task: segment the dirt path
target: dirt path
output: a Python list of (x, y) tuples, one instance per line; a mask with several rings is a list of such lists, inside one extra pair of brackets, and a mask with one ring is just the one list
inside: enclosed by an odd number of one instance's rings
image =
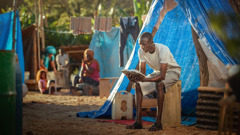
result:
[(34, 135), (82, 135), (86, 134), (97, 135), (104, 135), (111, 134), (115, 135), (137, 134), (141, 135), (150, 134), (173, 135), (217, 135), (217, 131), (203, 130), (199, 129), (194, 126), (189, 127), (181, 126), (176, 128), (164, 127), (164, 131), (153, 132), (149, 132), (148, 129), (152, 125), (144, 125), (145, 129), (137, 130), (129, 130), (125, 129), (125, 125), (121, 125), (113, 123), (97, 122), (97, 119), (81, 118), (76, 117), (76, 112), (87, 111), (98, 110), (104, 103), (106, 99), (101, 99), (98, 97), (80, 96), (82, 97), (72, 96), (68, 95), (68, 90), (62, 90), (58, 95), (43, 95), (37, 92), (30, 91), (23, 100), (23, 134)]

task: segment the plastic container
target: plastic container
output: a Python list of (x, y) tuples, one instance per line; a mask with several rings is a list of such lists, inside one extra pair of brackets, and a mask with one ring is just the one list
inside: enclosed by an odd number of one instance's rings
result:
[(1, 107), (0, 116), (0, 121), (1, 119), (0, 125), (1, 129), (0, 131), (0, 135), (14, 135), (15, 133), (15, 118), (16, 96), (16, 92), (15, 87), (16, 89), (15, 66), (15, 51), (12, 51), (0, 50), (0, 96), (0, 109)]
[(24, 80), (29, 80), (30, 74), (30, 72), (29, 71), (25, 71), (24, 76)]
[(133, 97), (131, 93), (129, 92), (123, 91), (121, 91), (117, 93), (113, 101), (112, 108), (112, 119), (119, 120), (123, 119), (124, 120), (129, 120), (133, 119)]

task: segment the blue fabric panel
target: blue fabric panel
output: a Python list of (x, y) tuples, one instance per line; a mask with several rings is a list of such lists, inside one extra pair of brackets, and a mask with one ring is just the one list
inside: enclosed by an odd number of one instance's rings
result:
[(145, 121), (151, 122), (155, 123), (156, 122), (156, 118), (150, 117), (142, 117), (142, 120)]
[(181, 119), (181, 125), (186, 126), (191, 126), (196, 124), (197, 118), (195, 117), (189, 117), (185, 120), (184, 121), (182, 120), (186, 118), (185, 117), (181, 117), (182, 121)]
[(234, 13), (234, 12), (229, 3), (228, 0), (175, 0), (178, 4), (191, 23), (194, 28), (199, 36), (207, 46), (225, 65), (228, 64), (236, 64), (227, 52), (225, 47), (223, 43), (216, 35), (212, 30), (209, 24), (208, 12), (211, 11), (215, 13), (223, 12), (226, 13)]
[[(91, 41), (89, 48), (93, 50), (94, 52), (94, 58), (97, 59), (100, 65), (101, 70), (100, 71), (100, 76), (101, 78), (112, 77), (119, 77), (121, 74), (121, 70), (124, 68), (118, 66), (119, 64), (119, 53), (120, 33), (120, 29), (118, 28), (113, 27), (111, 31), (110, 32), (106, 32), (96, 31), (95, 32)], [(125, 61), (125, 65), (127, 61), (128, 60), (133, 49), (133, 45), (136, 44), (131, 35), (129, 35), (127, 41), (126, 45), (123, 52)]]
[[(13, 36), (12, 38), (13, 30), (13, 22), (14, 12), (12, 11), (4, 14), (0, 14), (0, 50), (12, 50), (12, 46)], [(21, 27), (18, 13), (17, 11), (16, 24), (16, 37), (15, 35), (16, 41), (15, 48), (16, 52), (18, 55), (20, 65), (22, 73), (22, 83), (24, 83), (24, 70), (25, 72), (24, 66), (24, 62), (23, 47), (22, 42)]]

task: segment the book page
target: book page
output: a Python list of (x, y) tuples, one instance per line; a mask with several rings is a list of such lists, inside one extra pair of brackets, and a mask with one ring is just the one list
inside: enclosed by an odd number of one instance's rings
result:
[(145, 77), (145, 75), (139, 71), (135, 69), (123, 69), (122, 72), (123, 73), (126, 75), (130, 74), (135, 75), (139, 75)]

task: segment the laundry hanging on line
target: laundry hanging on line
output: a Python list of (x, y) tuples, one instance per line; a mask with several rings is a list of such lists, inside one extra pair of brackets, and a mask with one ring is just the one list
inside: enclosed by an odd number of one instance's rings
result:
[(134, 40), (136, 41), (137, 38), (139, 33), (139, 26), (138, 17), (121, 17), (120, 20), (121, 32), (120, 39), (121, 37), (120, 41), (119, 56), (120, 63), (119, 64), (120, 67), (124, 66), (124, 60), (123, 51), (127, 41), (128, 35), (129, 34), (131, 34)]
[(71, 17), (71, 21), (70, 25), (71, 23), (70, 29), (73, 30), (73, 34), (75, 35), (82, 34), (90, 34), (92, 33), (91, 26), (91, 17)]
[(110, 32), (112, 28), (112, 18), (110, 17), (95, 17), (94, 22), (94, 30), (108, 32)]

